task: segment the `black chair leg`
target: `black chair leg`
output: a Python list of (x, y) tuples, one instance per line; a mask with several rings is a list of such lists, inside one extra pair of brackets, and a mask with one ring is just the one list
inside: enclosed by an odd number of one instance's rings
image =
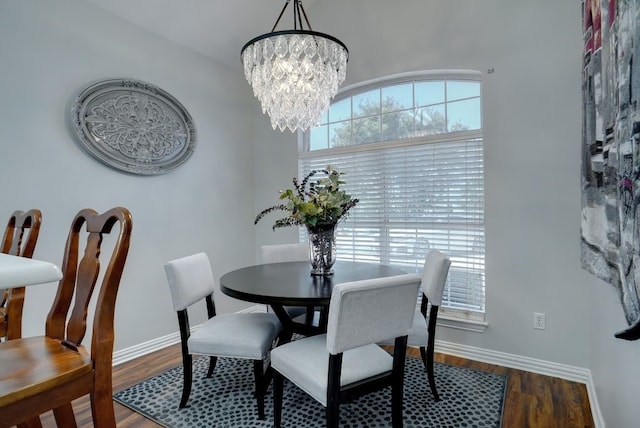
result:
[(434, 366), (433, 355), (428, 356), (427, 374), (430, 387), (432, 393), (436, 402), (441, 400), (440, 399), (436, 386), (434, 372)]
[[(392, 428), (403, 428), (403, 402), (402, 381), (394, 381), (394, 383), (392, 386)], [(400, 383), (400, 388), (398, 384), (398, 383)]]
[(254, 367), (255, 389), (255, 394), (257, 402), (258, 412), (258, 417), (261, 421), (265, 419), (264, 404), (264, 397), (266, 389), (264, 383), (263, 360), (254, 360)]
[(426, 348), (420, 346), (420, 352), (427, 372), (427, 376), (430, 388), (435, 401), (441, 401), (436, 387), (434, 372), (434, 356), (432, 352), (428, 352)]
[(340, 379), (341, 375), (343, 354), (339, 353), (334, 355), (330, 353), (329, 360), (327, 391), (326, 420), (326, 428), (339, 428), (339, 413), (341, 400)]
[(274, 370), (273, 375), (273, 394), (274, 416), (274, 428), (280, 428), (281, 426), (282, 405), (283, 393), (283, 377), (281, 374)]
[(329, 402), (326, 408), (326, 424), (327, 428), (339, 428), (339, 414), (340, 404), (338, 400), (332, 401), (334, 402)]
[(211, 378), (215, 369), (217, 361), (217, 357), (215, 356), (210, 356), (209, 365), (206, 377), (209, 378)]
[(393, 367), (391, 383), (392, 403), (392, 428), (403, 428), (403, 414), (404, 374), (407, 336), (397, 337), (394, 344)]
[(192, 356), (186, 353), (183, 357), (183, 370), (184, 374), (183, 391), (181, 400), (178, 408), (185, 408), (189, 398), (192, 384)]

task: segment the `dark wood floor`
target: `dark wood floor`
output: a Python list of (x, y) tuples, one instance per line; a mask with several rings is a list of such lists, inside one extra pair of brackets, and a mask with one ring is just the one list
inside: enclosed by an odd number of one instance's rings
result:
[[(595, 428), (585, 385), (556, 378), (441, 354), (437, 354), (436, 361), (508, 376), (502, 428)], [(140, 381), (180, 364), (181, 360), (179, 345), (175, 345), (118, 366), (114, 370), (114, 392), (124, 389)], [(156, 428), (160, 426), (119, 404), (114, 402), (118, 427), (143, 427)], [(83, 398), (74, 402), (79, 427), (92, 427), (91, 414), (87, 399)], [(42, 417), (44, 427), (56, 427), (51, 414), (47, 414)], [(408, 355), (419, 356), (418, 350), (412, 349)]]

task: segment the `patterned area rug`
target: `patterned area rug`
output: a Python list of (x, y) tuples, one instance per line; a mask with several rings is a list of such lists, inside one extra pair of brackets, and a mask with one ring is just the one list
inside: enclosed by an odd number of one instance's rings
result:
[[(181, 365), (115, 394), (113, 399), (161, 425), (168, 428), (190, 427), (247, 428), (273, 426), (273, 408), (271, 387), (265, 399), (266, 420), (258, 421), (256, 402), (253, 396), (253, 379), (252, 362), (243, 360), (219, 358), (213, 377), (206, 379), (207, 358), (198, 358), (194, 364), (194, 381), (187, 409), (177, 409), (181, 397), (183, 377)], [(434, 401), (429, 388), (424, 367), (418, 358), (407, 358), (405, 375), (404, 414), (404, 427), (454, 428), (458, 427), (491, 428), (500, 428), (505, 393), (506, 377), (465, 368), (436, 363), (435, 370), (436, 381), (441, 398), (439, 402)], [(390, 388), (359, 398), (348, 404), (342, 405), (340, 415), (341, 427), (390, 427)], [(325, 422), (324, 408), (318, 403), (285, 379), (283, 406), (283, 427), (323, 427)]]

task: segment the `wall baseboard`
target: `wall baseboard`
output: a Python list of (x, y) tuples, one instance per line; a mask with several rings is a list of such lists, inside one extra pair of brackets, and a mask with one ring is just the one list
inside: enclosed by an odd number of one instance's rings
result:
[[(585, 384), (588, 393), (592, 414), (596, 428), (606, 428), (599, 406), (594, 382), (590, 370), (583, 368), (561, 364), (543, 360), (454, 343), (436, 340), (435, 345), (435, 351), (468, 359), (536, 373), (568, 380)], [(115, 366), (175, 344), (180, 343), (180, 334), (176, 332), (127, 348), (114, 352), (113, 359), (113, 365)], [(241, 311), (246, 313), (257, 312), (265, 312), (264, 306), (257, 305)], [(196, 325), (192, 330), (198, 329)]]
[(136, 345), (117, 351), (113, 352), (113, 366), (116, 366), (134, 359), (175, 344), (180, 343), (180, 334), (177, 332)]
[[(179, 332), (175, 332), (134, 346), (113, 352), (113, 366), (115, 366), (164, 348), (175, 344), (180, 343), (180, 336)], [(240, 313), (245, 313), (266, 312), (266, 307), (263, 305), (255, 305), (251, 307), (237, 312)], [(190, 328), (192, 332), (200, 326), (195, 326)], [(177, 324), (177, 316), (176, 318), (176, 326)]]
[(589, 399), (593, 419), (596, 428), (606, 428), (597, 398), (595, 385), (590, 370), (584, 368), (561, 364), (548, 361), (491, 350), (454, 343), (435, 340), (435, 352), (452, 355), (468, 359), (526, 371), (559, 378), (585, 384)]

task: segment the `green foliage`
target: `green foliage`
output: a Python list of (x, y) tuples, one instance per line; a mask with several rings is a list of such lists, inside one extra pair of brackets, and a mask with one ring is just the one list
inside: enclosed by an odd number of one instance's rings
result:
[[(256, 216), (254, 224), (258, 223), (264, 216), (274, 211), (284, 211), (288, 213), (286, 217), (276, 220), (272, 229), (296, 225), (314, 228), (319, 228), (327, 226), (332, 226), (345, 219), (350, 209), (360, 201), (339, 188), (345, 182), (340, 179), (343, 174), (330, 165), (322, 170), (314, 170), (305, 176), (302, 182), (298, 182), (297, 178), (293, 178), (294, 189), (287, 189), (281, 192), (279, 199), (285, 202), (263, 210)], [(318, 174), (326, 175), (313, 181), (309, 180)]]
[[(447, 132), (447, 124), (444, 114), (434, 107), (423, 107), (412, 110), (404, 110), (394, 98), (386, 97), (382, 102), (382, 110), (379, 103), (368, 100), (360, 102), (358, 109), (362, 118), (345, 122), (334, 130), (334, 135), (331, 142), (331, 147), (340, 147), (360, 144), (438, 134), (467, 130), (469, 127), (457, 121), (449, 124), (449, 128)], [(393, 112), (382, 115), (381, 112)]]

